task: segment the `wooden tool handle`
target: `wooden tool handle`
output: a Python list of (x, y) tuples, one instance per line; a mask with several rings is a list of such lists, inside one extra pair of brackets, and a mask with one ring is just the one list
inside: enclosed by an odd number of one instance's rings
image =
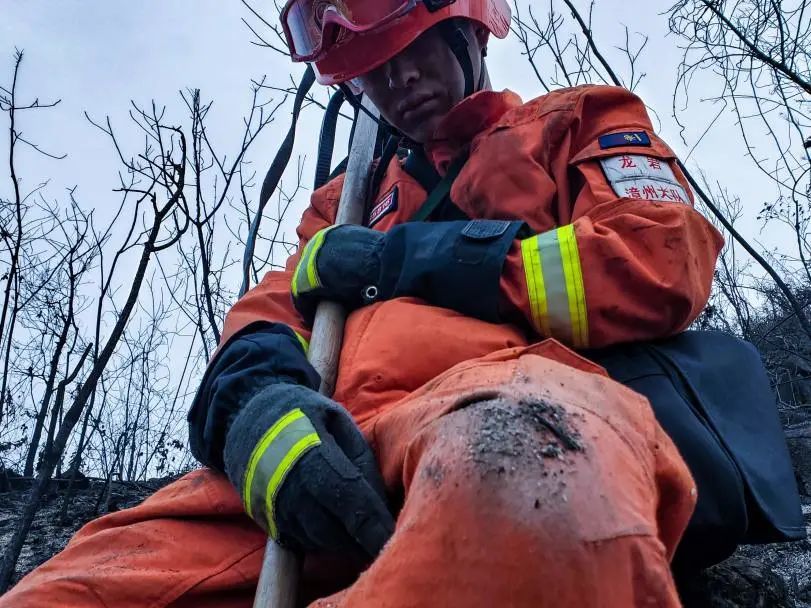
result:
[[(373, 164), (378, 125), (374, 118), (380, 114), (368, 98), (362, 103), (371, 115), (361, 111), (358, 118), (335, 224), (358, 224), (362, 222), (368, 184)], [(334, 302), (322, 301), (318, 307), (313, 327), (308, 358), (322, 379), (320, 393), (330, 397), (334, 390), (343, 336), (346, 313), (342, 306)], [(274, 540), (268, 538), (253, 608), (294, 608), (300, 568), (299, 561), (295, 555), (279, 546)]]

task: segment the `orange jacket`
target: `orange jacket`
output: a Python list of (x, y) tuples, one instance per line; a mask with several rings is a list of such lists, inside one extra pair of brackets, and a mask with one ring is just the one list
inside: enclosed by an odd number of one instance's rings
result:
[[(501, 276), (501, 308), (510, 324), (496, 325), (468, 318), (414, 299), (401, 298), (358, 309), (348, 318), (335, 397), (363, 420), (381, 404), (400, 398), (457, 363), (498, 350), (551, 337), (576, 348), (599, 347), (621, 342), (652, 339), (672, 335), (689, 326), (706, 304), (722, 237), (693, 207), (693, 196), (670, 148), (654, 134), (643, 102), (625, 89), (601, 86), (585, 86), (553, 92), (525, 104), (512, 92), (481, 92), (460, 103), (444, 120), (427, 152), (441, 174), (463, 150), (471, 155), (450, 191), (453, 202), (471, 218), (523, 220), (536, 236), (513, 242)], [(290, 281), (299, 253), (288, 259), (285, 272), (272, 272), (234, 306), (226, 318), (222, 343), (249, 324), (261, 320), (287, 324), (306, 342), (310, 332), (291, 302)], [(385, 231), (411, 218), (428, 195), (395, 158), (383, 179), (377, 200), (384, 204), (392, 190), (397, 187), (397, 205), (384, 205), (374, 228)], [(300, 248), (319, 230), (333, 223), (343, 181), (340, 177), (315, 192), (298, 229)]]

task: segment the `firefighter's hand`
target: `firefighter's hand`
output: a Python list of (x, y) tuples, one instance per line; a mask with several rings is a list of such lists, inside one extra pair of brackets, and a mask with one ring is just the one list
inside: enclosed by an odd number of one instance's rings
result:
[(304, 249), (293, 276), (291, 289), (296, 306), (306, 319), (311, 320), (319, 300), (325, 299), (339, 302), (351, 310), (374, 301), (378, 295), (378, 285), (381, 269), (381, 258), (385, 242), (385, 234), (375, 230), (353, 225), (341, 225), (320, 230), (308, 243)]
[(398, 225), (385, 233), (357, 226), (342, 226), (321, 230), (305, 247), (293, 277), (292, 291), (297, 308), (307, 320), (311, 320), (319, 299), (337, 300), (351, 310), (363, 305), (400, 297), (417, 297), (432, 305), (454, 310), (464, 315), (490, 322), (501, 322), (499, 315), (500, 281), (502, 269), (509, 250), (524, 225), (521, 221), (473, 220), (445, 222), (411, 222)]
[(273, 384), (254, 396), (233, 422), (227, 436), (225, 450), (226, 474), (241, 494), (247, 513), (276, 540), (295, 551), (359, 552), (371, 558), (375, 558), (394, 530), (394, 521), (386, 505), (383, 483), (373, 453), (348, 413), (337, 403), (308, 388), (289, 384)]

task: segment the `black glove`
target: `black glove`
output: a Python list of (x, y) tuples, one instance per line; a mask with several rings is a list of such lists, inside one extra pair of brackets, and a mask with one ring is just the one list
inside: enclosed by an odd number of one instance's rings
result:
[(394, 520), (385, 503), (384, 487), (373, 453), (349, 414), (337, 403), (308, 388), (289, 384), (273, 384), (264, 389), (249, 401), (234, 420), (227, 435), (225, 447), (225, 467), (228, 477), (240, 492), (248, 514), (275, 539), (283, 545), (299, 551), (361, 551), (370, 558), (375, 558), (394, 531)]
[(469, 316), (491, 322), (498, 322), (499, 283), (504, 262), (511, 246), (524, 224), (518, 221), (473, 220), (434, 223), (414, 222), (396, 226), (386, 233), (357, 226), (330, 227), (317, 233), (305, 248), (292, 280), (292, 291), (297, 308), (307, 319), (311, 319), (319, 299), (337, 300), (351, 310), (375, 301), (401, 297), (419, 297), (436, 306), (448, 308)]
[(318, 232), (310, 241), (305, 248), (293, 276), (291, 288), (296, 306), (305, 318), (311, 320), (320, 299), (326, 299), (342, 303), (351, 310), (374, 300), (377, 296), (377, 285), (379, 278), (382, 252), (385, 242), (385, 233), (354, 225), (342, 225), (327, 228)]

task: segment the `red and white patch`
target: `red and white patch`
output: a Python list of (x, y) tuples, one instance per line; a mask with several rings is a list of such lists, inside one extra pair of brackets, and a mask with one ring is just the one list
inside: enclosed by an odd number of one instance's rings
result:
[(368, 227), (372, 227), (387, 215), (397, 210), (398, 206), (398, 187), (396, 186), (378, 202), (375, 205), (370, 212), (369, 216)]
[(617, 195), (621, 197), (660, 202), (690, 203), (689, 196), (676, 177), (668, 160), (649, 156), (630, 154), (601, 158), (602, 167), (609, 182)]

